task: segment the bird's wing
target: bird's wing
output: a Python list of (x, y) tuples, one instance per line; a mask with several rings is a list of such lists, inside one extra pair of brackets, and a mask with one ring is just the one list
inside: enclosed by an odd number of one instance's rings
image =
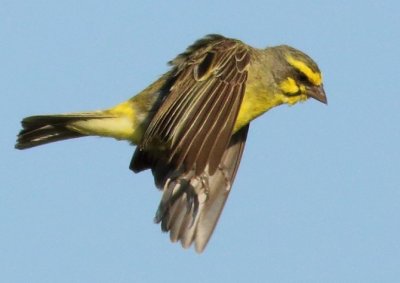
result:
[(161, 222), (161, 226), (164, 231), (170, 231), (171, 241), (181, 241), (183, 246), (188, 248), (194, 241), (197, 251), (203, 251), (214, 229), (224, 205), (234, 179), (241, 158), (247, 135), (247, 126), (232, 135), (234, 126), (244, 94), (247, 75), (247, 67), (250, 61), (249, 47), (240, 42), (217, 36), (210, 36), (197, 42), (171, 62), (175, 67), (169, 81), (169, 90), (146, 130), (142, 142), (135, 151), (130, 167), (135, 172), (151, 168), (157, 185), (164, 191), (155, 219), (156, 222)]
[(145, 133), (139, 149), (146, 150), (156, 147), (162, 148), (168, 155), (167, 163), (179, 168), (182, 164), (188, 169), (196, 168), (197, 173), (201, 173), (208, 164), (211, 172), (216, 170), (223, 153), (229, 142), (242, 100), (244, 94), (247, 75), (247, 68), (250, 58), (248, 47), (241, 42), (221, 37), (210, 37), (197, 42), (184, 53), (171, 62), (176, 68), (175, 80), (168, 94), (157, 111)]
[(208, 167), (198, 176), (194, 176), (193, 172), (188, 172), (182, 175), (178, 178), (169, 178), (164, 189), (164, 193), (157, 212), (155, 222), (161, 222), (162, 231), (170, 231), (170, 237), (173, 242), (180, 241), (183, 247), (188, 248), (193, 242), (197, 252), (202, 252), (205, 248), (215, 228), (233, 184), (240, 162), (245, 145), (249, 126), (248, 124), (231, 137), (230, 143), (224, 153), (217, 170), (213, 174), (209, 174)]

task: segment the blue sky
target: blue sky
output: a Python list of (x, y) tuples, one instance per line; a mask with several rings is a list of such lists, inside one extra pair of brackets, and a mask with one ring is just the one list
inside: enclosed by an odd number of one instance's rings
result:
[[(399, 75), (400, 53), (400, 7), (397, 1), (168, 1), (162, 3), (138, 1), (3, 1), (0, 13), (0, 80), (2, 137), (0, 141), (1, 160), (0, 219), (0, 282), (11, 282), (194, 282), (399, 282), (400, 278), (400, 82)], [(49, 145), (26, 151), (17, 151), (13, 147), (21, 118), (35, 114), (88, 110), (109, 107), (131, 97), (168, 69), (166, 63), (198, 38), (210, 32), (240, 39), (253, 46), (262, 47), (285, 43), (305, 51), (317, 61), (324, 74), (329, 106), (312, 101), (292, 107), (283, 106), (270, 111), (252, 124), (244, 156), (234, 187), (214, 235), (202, 256), (171, 242), (152, 221), (161, 194), (155, 189), (150, 172), (135, 175), (127, 169), (134, 148), (123, 142), (98, 138), (88, 138)]]

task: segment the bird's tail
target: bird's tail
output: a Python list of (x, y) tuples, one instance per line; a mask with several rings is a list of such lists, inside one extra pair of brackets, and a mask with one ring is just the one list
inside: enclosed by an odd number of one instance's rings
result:
[(25, 149), (57, 141), (97, 134), (95, 130), (90, 131), (90, 127), (86, 125), (96, 125), (99, 120), (110, 119), (116, 118), (105, 113), (107, 112), (99, 111), (96, 112), (76, 113), (69, 114), (47, 115), (30, 116), (23, 119), (21, 123), (22, 125), (22, 129), (18, 135), (15, 148), (20, 149)]

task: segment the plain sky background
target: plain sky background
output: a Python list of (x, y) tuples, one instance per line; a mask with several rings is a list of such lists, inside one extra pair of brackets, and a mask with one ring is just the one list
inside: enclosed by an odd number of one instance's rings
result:
[[(0, 184), (0, 282), (10, 283), (41, 282), (380, 282), (400, 282), (400, 1), (137, 1), (30, 1), (0, 0), (0, 89), (1, 97)], [(217, 33), (240, 39), (253, 46), (262, 47), (285, 43), (305, 51), (317, 61), (324, 75), (328, 106), (312, 101), (291, 107), (283, 106), (270, 111), (252, 124), (245, 152), (237, 178), (218, 226), (205, 252), (200, 255), (169, 242), (169, 237), (152, 221), (161, 195), (155, 188), (150, 172), (135, 175), (127, 169), (134, 149), (125, 142), (96, 138), (88, 138), (48, 145), (25, 151), (13, 149), (21, 118), (29, 115), (99, 109), (114, 105), (130, 97), (145, 87), (168, 69), (166, 63), (195, 40), (209, 33)]]

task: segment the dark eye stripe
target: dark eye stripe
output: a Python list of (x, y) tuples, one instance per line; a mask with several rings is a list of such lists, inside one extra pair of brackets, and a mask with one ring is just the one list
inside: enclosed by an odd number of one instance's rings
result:
[(308, 77), (304, 74), (300, 72), (297, 77), (297, 80), (302, 83), (307, 83), (307, 84), (311, 83)]

